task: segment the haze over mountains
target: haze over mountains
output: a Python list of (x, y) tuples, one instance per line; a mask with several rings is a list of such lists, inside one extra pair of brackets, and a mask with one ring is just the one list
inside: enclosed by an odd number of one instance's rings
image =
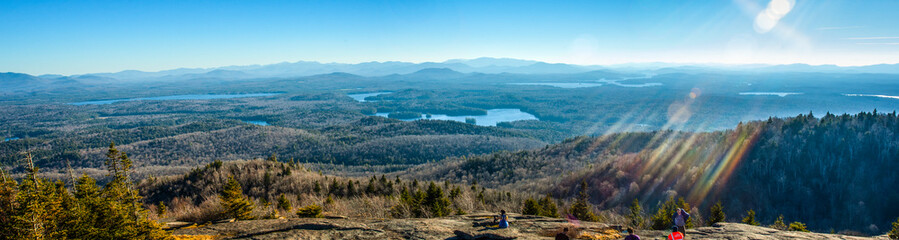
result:
[(899, 74), (899, 64), (884, 64), (864, 66), (850, 66), (794, 64), (784, 65), (752, 64), (738, 65), (716, 64), (639, 63), (609, 65), (607, 66), (554, 63), (506, 58), (495, 58), (483, 57), (474, 59), (454, 59), (441, 62), (432, 62), (416, 63), (395, 61), (379, 62), (367, 62), (355, 64), (339, 63), (323, 63), (312, 61), (287, 62), (264, 65), (230, 66), (211, 68), (183, 68), (153, 72), (130, 70), (112, 73), (95, 73), (65, 76), (53, 74), (48, 74), (35, 76), (21, 73), (0, 73), (0, 81), (10, 89), (37, 87), (44, 84), (64, 85), (69, 84), (92, 84), (155, 81), (176, 81), (197, 79), (220, 80), (230, 80), (264, 78), (282, 78), (307, 76), (339, 72), (363, 76), (384, 76), (394, 74), (410, 74), (426, 69), (437, 69), (444, 68), (463, 73), (476, 73), (555, 74), (578, 73), (599, 70), (606, 70), (622, 72), (634, 72), (654, 74), (680, 72), (739, 72), (743, 71), (764, 73), (777, 72), (863, 73)]

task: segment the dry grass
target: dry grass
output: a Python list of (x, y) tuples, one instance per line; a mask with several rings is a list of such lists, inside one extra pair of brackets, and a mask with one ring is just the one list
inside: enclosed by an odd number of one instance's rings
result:
[[(387, 180), (392, 186), (389, 193), (379, 190), (374, 193), (364, 192), (370, 178), (363, 178), (330, 176), (311, 171), (303, 167), (258, 160), (228, 162), (218, 167), (203, 167), (181, 176), (160, 177), (152, 181), (142, 181), (140, 185), (150, 208), (162, 200), (168, 207), (168, 212), (165, 217), (188, 222), (202, 223), (223, 219), (222, 209), (218, 195), (226, 178), (231, 175), (241, 183), (244, 193), (255, 202), (255, 208), (252, 214), (257, 218), (296, 217), (296, 208), (315, 204), (322, 206), (325, 215), (336, 215), (356, 218), (377, 219), (384, 219), (396, 217), (409, 217), (409, 209), (401, 209), (399, 216), (392, 214), (391, 208), (405, 205), (399, 203), (400, 188), (407, 187), (411, 192), (427, 190), (428, 182), (420, 182), (416, 185), (408, 179), (399, 182), (394, 179)], [(478, 187), (473, 191), (470, 185), (460, 185), (444, 183), (437, 183), (443, 190), (445, 196), (449, 197), (450, 189), (458, 187), (462, 192), (452, 200), (451, 213), (496, 212), (503, 210), (518, 213), (525, 198), (538, 196), (519, 192), (509, 192)], [(337, 194), (331, 196), (333, 202), (327, 203), (329, 187), (335, 179), (342, 185), (351, 180), (355, 182), (356, 193), (347, 196), (339, 190)], [(282, 194), (291, 204), (290, 210), (279, 209), (277, 199)], [(320, 186), (321, 192), (312, 191), (317, 182)], [(383, 187), (380, 180), (376, 180), (377, 189)], [(285, 168), (290, 168), (290, 173), (285, 173)], [(478, 197), (483, 190), (483, 199)]]
[(221, 237), (212, 235), (173, 235), (172, 237), (176, 240), (210, 240), (221, 239)]
[(560, 233), (562, 233), (565, 228), (569, 229), (566, 233), (567, 236), (572, 239), (576, 239), (577, 237), (582, 235), (583, 231), (582, 229), (572, 224), (567, 224), (565, 225), (559, 226), (558, 228), (549, 230), (539, 233), (539, 235), (546, 237), (553, 237)]
[(223, 219), (224, 218), (222, 206), (218, 197), (212, 196), (198, 205), (191, 204), (192, 200), (184, 198), (177, 198), (173, 199), (167, 215), (179, 221), (202, 223)]

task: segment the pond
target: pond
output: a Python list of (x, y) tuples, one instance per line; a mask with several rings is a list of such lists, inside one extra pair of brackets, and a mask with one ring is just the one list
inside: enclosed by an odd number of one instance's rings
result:
[(350, 97), (359, 102), (368, 102), (368, 101), (364, 99), (371, 96), (376, 96), (378, 95), (391, 93), (393, 92), (376, 92), (372, 93), (368, 93), (352, 94), (346, 94)]
[[(496, 126), (497, 123), (502, 122), (509, 122), (521, 120), (539, 120), (536, 116), (519, 110), (521, 109), (491, 109), (487, 111), (486, 115), (451, 116), (440, 114), (432, 114), (429, 119), (425, 113), (420, 118), (408, 119), (399, 119), (405, 121), (412, 121), (421, 119), (444, 120), (448, 120), (462, 122), (466, 122), (467, 117), (474, 119), (476, 125), (485, 126)], [(376, 113), (377, 116), (388, 117), (388, 113)]]
[(5, 137), (4, 142), (7, 141), (17, 140), (21, 138), (16, 137), (12, 137), (10, 138), (6, 138)]
[(867, 97), (871, 97), (886, 98), (895, 99), (899, 99), (899, 96), (884, 95), (870, 94), (842, 94), (845, 96), (852, 96)]
[(87, 101), (71, 103), (68, 104), (75, 105), (96, 105), (111, 104), (117, 102), (133, 101), (148, 100), (200, 100), (219, 99), (236, 98), (255, 97), (270, 96), (279, 94), (281, 93), (255, 93), (253, 94), (217, 94), (195, 95), (176, 95), (155, 97), (133, 98), (121, 99), (103, 100)]
[(270, 126), (268, 125), (270, 124), (265, 121), (246, 120), (245, 120), (241, 121), (243, 122), (256, 125), (263, 126)]
[(803, 93), (797, 92), (740, 92), (739, 95), (747, 95), (766, 96), (776, 96), (783, 97), (791, 95), (798, 95)]

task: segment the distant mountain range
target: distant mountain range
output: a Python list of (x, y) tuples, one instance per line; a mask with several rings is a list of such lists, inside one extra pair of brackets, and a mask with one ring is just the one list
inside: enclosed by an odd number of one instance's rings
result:
[(214, 68), (183, 68), (153, 72), (130, 70), (113, 73), (98, 73), (66, 76), (60, 75), (45, 75), (35, 76), (19, 73), (0, 73), (0, 82), (8, 90), (27, 90), (48, 84), (79, 84), (134, 83), (150, 81), (177, 81), (198, 79), (219, 80), (231, 80), (265, 78), (285, 78), (334, 73), (345, 73), (363, 76), (380, 76), (413, 74), (418, 75), (426, 75), (432, 78), (452, 78), (454, 74), (469, 73), (558, 74), (579, 73), (600, 70), (630, 73), (650, 73), (657, 74), (672, 73), (719, 72), (813, 72), (836, 73), (868, 73), (899, 74), (899, 64), (884, 64), (865, 66), (842, 67), (834, 65), (809, 65), (805, 64), (771, 65), (756, 64), (740, 65), (708, 64), (644, 63), (607, 65), (609, 66), (564, 64), (505, 58), (484, 58), (473, 59), (455, 59), (442, 62), (430, 62), (418, 63), (391, 61), (385, 62), (368, 62), (355, 64), (337, 63), (324, 63), (309, 61), (288, 62), (264, 65), (230, 66)]

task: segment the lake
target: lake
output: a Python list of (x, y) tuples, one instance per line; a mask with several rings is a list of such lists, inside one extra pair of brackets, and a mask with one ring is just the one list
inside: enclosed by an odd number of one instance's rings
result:
[(256, 125), (263, 126), (267, 126), (270, 124), (265, 121), (259, 121), (245, 120), (241, 122), (243, 122)]
[(117, 102), (133, 101), (150, 100), (198, 100), (221, 99), (234, 98), (259, 97), (277, 95), (281, 93), (255, 93), (253, 94), (217, 94), (195, 95), (176, 95), (155, 97), (133, 98), (121, 99), (103, 100), (87, 101), (71, 103), (68, 104), (75, 105), (96, 105), (111, 104)]
[(580, 88), (595, 87), (602, 86), (602, 84), (600, 83), (509, 83), (509, 85), (526, 85), (545, 86), (549, 86), (561, 88)]
[(632, 84), (622, 83), (619, 81), (627, 80), (629, 79), (617, 80), (610, 80), (602, 79), (596, 81), (601, 83), (581, 83), (559, 82), (533, 83), (509, 83), (509, 85), (530, 85), (549, 86), (561, 88), (580, 88), (597, 87), (605, 85), (613, 85), (622, 87), (637, 88), (646, 87), (661, 86), (663, 83), (652, 82), (654, 83), (646, 83)]
[(783, 97), (791, 95), (798, 95), (803, 93), (795, 92), (740, 92), (739, 95), (748, 95), (767, 96), (776, 96)]
[(359, 102), (366, 102), (368, 101), (364, 99), (371, 96), (376, 96), (378, 95), (391, 93), (393, 92), (373, 92), (375, 93), (371, 93), (351, 94), (346, 94), (350, 97)]
[(622, 83), (619, 81), (634, 79), (644, 79), (642, 78), (624, 78), (626, 79), (618, 80), (611, 80), (601, 79), (596, 81), (600, 82), (621, 87), (629, 87), (638, 88), (645, 87), (660, 86), (663, 84), (658, 82), (646, 83), (632, 84)]
[(17, 137), (12, 137), (10, 138), (5, 138), (4, 141), (8, 141), (21, 139)]
[[(466, 118), (474, 118), (476, 122), (475, 124), (482, 126), (495, 126), (499, 122), (509, 122), (521, 120), (539, 120), (535, 115), (520, 111), (520, 109), (488, 109), (486, 115), (462, 116), (450, 116), (442, 114), (432, 114), (430, 118), (427, 118), (426, 114), (422, 114), (422, 117), (413, 119), (399, 119), (405, 121), (412, 121), (421, 119), (442, 120), (448, 120), (461, 122), (465, 122)], [(388, 113), (375, 113), (376, 116), (388, 117)]]
[(870, 97), (887, 98), (894, 99), (899, 99), (899, 96), (884, 95), (868, 94), (842, 94), (845, 96), (851, 96)]

